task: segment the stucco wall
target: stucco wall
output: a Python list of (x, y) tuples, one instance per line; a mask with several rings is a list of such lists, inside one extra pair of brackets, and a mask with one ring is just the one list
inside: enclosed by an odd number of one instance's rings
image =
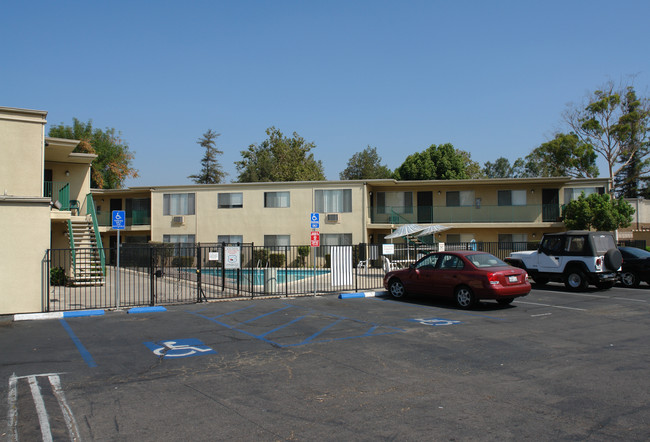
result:
[(35, 312), (41, 312), (43, 307), (41, 282), (46, 279), (43, 270), (43, 263), (46, 252), (50, 245), (50, 218), (49, 199), (38, 198), (31, 201), (0, 198), (0, 242), (2, 246), (0, 250), (0, 314)]

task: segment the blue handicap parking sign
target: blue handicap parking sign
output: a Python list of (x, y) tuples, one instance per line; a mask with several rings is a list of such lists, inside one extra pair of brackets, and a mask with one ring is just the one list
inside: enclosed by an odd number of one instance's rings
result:
[(310, 228), (315, 229), (315, 228), (319, 228), (319, 213), (311, 213), (310, 218)]
[(189, 339), (178, 339), (153, 342), (144, 342), (144, 345), (152, 351), (157, 356), (167, 359), (181, 358), (209, 354), (214, 354), (218, 353), (198, 339), (191, 338)]
[(112, 211), (112, 229), (117, 230), (123, 230), (125, 227), (125, 211), (121, 210), (116, 210)]

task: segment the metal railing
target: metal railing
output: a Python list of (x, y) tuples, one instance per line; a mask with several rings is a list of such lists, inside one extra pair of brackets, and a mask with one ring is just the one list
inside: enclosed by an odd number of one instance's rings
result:
[(514, 206), (504, 206), (478, 204), (470, 206), (392, 206), (372, 207), (369, 212), (372, 224), (398, 224), (421, 223), (489, 223), (518, 222), (555, 222), (560, 220), (560, 206), (556, 204), (543, 204)]

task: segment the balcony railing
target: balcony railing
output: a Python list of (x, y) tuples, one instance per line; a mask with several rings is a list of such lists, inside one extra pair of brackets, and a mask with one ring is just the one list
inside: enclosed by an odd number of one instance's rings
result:
[[(151, 218), (150, 211), (146, 210), (135, 210), (131, 211), (126, 211), (126, 226), (142, 226), (151, 224)], [(110, 212), (104, 211), (97, 215), (98, 222), (99, 226), (112, 226), (112, 216)]]
[(445, 206), (395, 206), (375, 207), (370, 210), (372, 224), (402, 224), (419, 223), (423, 224), (432, 223), (504, 223), (527, 222), (555, 222), (560, 220), (560, 208), (558, 204), (538, 205), (507, 206), (481, 205), (451, 207)]
[(70, 210), (70, 183), (66, 182), (60, 182), (44, 181), (43, 196), (51, 198), (52, 202), (55, 203), (58, 201), (61, 205), (60, 210)]

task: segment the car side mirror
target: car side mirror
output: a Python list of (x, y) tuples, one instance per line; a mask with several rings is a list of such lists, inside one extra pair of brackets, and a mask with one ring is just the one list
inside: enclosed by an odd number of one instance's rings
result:
[(409, 269), (413, 270), (414, 268), (415, 270), (415, 264), (409, 264)]

